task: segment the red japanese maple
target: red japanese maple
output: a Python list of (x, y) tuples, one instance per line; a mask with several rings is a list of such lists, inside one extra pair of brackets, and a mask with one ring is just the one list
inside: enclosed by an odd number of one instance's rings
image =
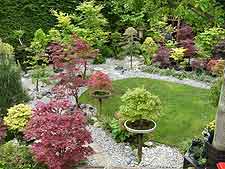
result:
[(93, 73), (88, 82), (89, 89), (90, 88), (92, 90), (110, 90), (108, 91), (112, 90), (112, 82), (107, 74), (106, 74), (102, 72), (98, 71), (99, 72), (95, 72), (94, 75)]
[(189, 39), (193, 40), (194, 38), (194, 34), (192, 29), (193, 28), (188, 25), (183, 25), (182, 27), (177, 30), (177, 41), (180, 41)]
[(86, 159), (89, 155), (93, 154), (93, 150), (88, 144), (92, 142), (91, 134), (86, 128), (86, 120), (83, 115), (83, 113), (74, 109), (72, 104), (67, 100), (54, 100), (47, 104), (40, 102), (36, 105), (36, 107), (33, 111), (33, 115), (26, 128), (25, 133), (25, 138), (30, 141), (34, 141), (31, 148), (33, 153), (35, 157), (38, 161), (47, 165), (51, 169), (68, 169), (81, 161)]
[(47, 51), (47, 52), (49, 56), (49, 61), (52, 62), (53, 62), (53, 66), (56, 68), (60, 68), (64, 66), (63, 62), (64, 63), (65, 54), (63, 45), (58, 43), (52, 43), (48, 46)]
[(64, 64), (64, 71), (59, 73), (53, 77), (58, 80), (58, 82), (52, 90), (53, 92), (56, 96), (56, 98), (64, 98), (69, 96), (73, 96), (75, 99), (77, 107), (79, 107), (79, 94), (78, 96), (81, 87), (83, 87), (87, 84), (87, 80), (83, 79), (81, 69), (82, 62), (81, 62), (78, 60), (72, 60), (74, 61), (73, 63), (75, 64), (67, 63), (69, 64)]
[(185, 54), (184, 52), (185, 56), (185, 57), (190, 58), (194, 56), (197, 50), (195, 46), (195, 44), (193, 40), (191, 39), (188, 39), (180, 41), (180, 46), (186, 49)]
[(83, 74), (84, 79), (86, 77), (87, 63), (87, 59), (93, 59), (97, 56), (98, 52), (98, 50), (94, 50), (85, 40), (79, 37), (74, 33), (72, 37), (72, 39), (69, 45), (67, 45), (66, 54), (68, 58), (73, 59), (78, 59), (82, 60), (83, 64), (82, 64), (84, 69)]
[(162, 68), (167, 68), (170, 64), (169, 55), (170, 57), (170, 50), (168, 49), (163, 45), (161, 45), (157, 52), (158, 53), (154, 56), (153, 61), (154, 64), (160, 64), (158, 65)]
[(55, 93), (57, 98), (60, 97), (74, 96), (76, 103), (77, 107), (79, 107), (79, 99), (78, 95), (81, 87), (85, 86), (87, 83), (85, 76), (86, 76), (87, 63), (86, 59), (89, 58), (93, 58), (97, 55), (97, 51), (92, 49), (88, 43), (74, 34), (71, 41), (68, 45), (64, 45), (64, 47), (61, 45), (53, 43), (49, 48), (54, 65), (57, 67), (63, 68), (63, 72), (62, 72), (58, 74), (53, 78), (58, 79), (58, 81), (57, 85), (53, 88), (53, 92)]

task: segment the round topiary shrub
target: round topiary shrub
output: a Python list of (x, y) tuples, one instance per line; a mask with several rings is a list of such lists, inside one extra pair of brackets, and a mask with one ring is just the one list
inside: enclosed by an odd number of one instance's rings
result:
[(26, 126), (28, 122), (31, 117), (32, 113), (32, 109), (31, 106), (23, 104), (19, 104), (14, 106), (9, 109), (8, 108), (8, 112), (7, 116), (4, 117), (4, 121), (6, 125), (7, 125), (9, 129), (14, 131), (18, 131), (22, 132)]
[(21, 145), (12, 141), (10, 141), (0, 146), (0, 168), (3, 169), (46, 169), (48, 168), (39, 164), (34, 160), (28, 146), (22, 145)]
[(150, 93), (150, 92), (143, 88), (137, 88), (133, 89), (128, 89), (128, 91), (121, 97), (122, 101), (122, 105), (120, 107), (120, 111), (123, 118), (130, 121), (134, 121), (142, 119), (151, 120), (157, 120), (158, 116), (159, 118), (159, 113), (161, 109), (161, 102), (158, 96), (156, 96)]

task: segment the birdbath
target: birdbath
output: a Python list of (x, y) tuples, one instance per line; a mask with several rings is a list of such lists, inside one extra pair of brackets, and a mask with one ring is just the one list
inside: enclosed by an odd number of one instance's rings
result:
[(142, 159), (142, 152), (143, 142), (143, 138), (144, 134), (146, 134), (150, 133), (154, 131), (157, 125), (156, 124), (153, 120), (139, 119), (141, 120), (137, 120), (133, 122), (126, 120), (128, 121), (125, 121), (124, 125), (127, 131), (131, 132), (129, 133), (137, 134), (138, 138), (138, 162), (140, 163)]
[(91, 96), (99, 101), (99, 113), (97, 113), (97, 117), (101, 117), (100, 116), (102, 112), (102, 106), (103, 100), (109, 98), (111, 96), (111, 92), (104, 90), (95, 90), (95, 91), (91, 93)]

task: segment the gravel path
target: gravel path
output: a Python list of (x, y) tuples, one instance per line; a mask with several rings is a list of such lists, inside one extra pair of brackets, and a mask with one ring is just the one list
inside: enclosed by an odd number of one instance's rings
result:
[[(105, 64), (97, 65), (91, 65), (90, 67), (92, 71), (102, 71), (106, 73), (110, 76), (111, 79), (116, 80), (130, 78), (138, 77), (141, 78), (146, 78), (162, 80), (176, 83), (181, 84), (183, 84), (195, 87), (207, 89), (210, 89), (210, 84), (204, 82), (188, 79), (181, 80), (173, 77), (171, 76), (162, 76), (158, 74), (152, 74), (144, 72), (142, 72), (139, 68), (143, 65), (141, 61), (139, 60), (134, 60), (134, 66), (133, 70), (129, 70), (129, 65), (127, 59), (123, 60), (121, 60), (107, 59), (106, 63)], [(117, 70), (114, 68), (121, 68), (121, 70)]]

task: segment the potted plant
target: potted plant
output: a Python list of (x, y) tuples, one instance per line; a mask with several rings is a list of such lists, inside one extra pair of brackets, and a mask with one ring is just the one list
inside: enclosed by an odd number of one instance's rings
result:
[(191, 166), (195, 167), (197, 169), (201, 169), (205, 168), (206, 162), (206, 149), (204, 140), (201, 138), (197, 138), (193, 139), (190, 146), (184, 156), (184, 161), (183, 168), (187, 168)]
[(90, 80), (89, 78), (88, 86), (91, 92), (91, 96), (96, 99), (98, 99), (99, 103), (99, 114), (97, 115), (100, 115), (102, 111), (102, 103), (103, 99), (106, 99), (111, 96), (112, 86), (112, 82), (108, 76), (108, 75), (102, 72), (98, 71), (91, 75)]
[(150, 92), (143, 88), (136, 88), (134, 89), (128, 89), (128, 91), (121, 97), (122, 101), (122, 105), (120, 107), (121, 116), (125, 121), (124, 125), (127, 130), (132, 133), (138, 134), (138, 158), (139, 162), (141, 161), (142, 157), (143, 135), (143, 134), (148, 133), (150, 133), (154, 131), (156, 127), (156, 123), (155, 120), (159, 117), (159, 113), (161, 109), (161, 103), (159, 97), (151, 94)]

